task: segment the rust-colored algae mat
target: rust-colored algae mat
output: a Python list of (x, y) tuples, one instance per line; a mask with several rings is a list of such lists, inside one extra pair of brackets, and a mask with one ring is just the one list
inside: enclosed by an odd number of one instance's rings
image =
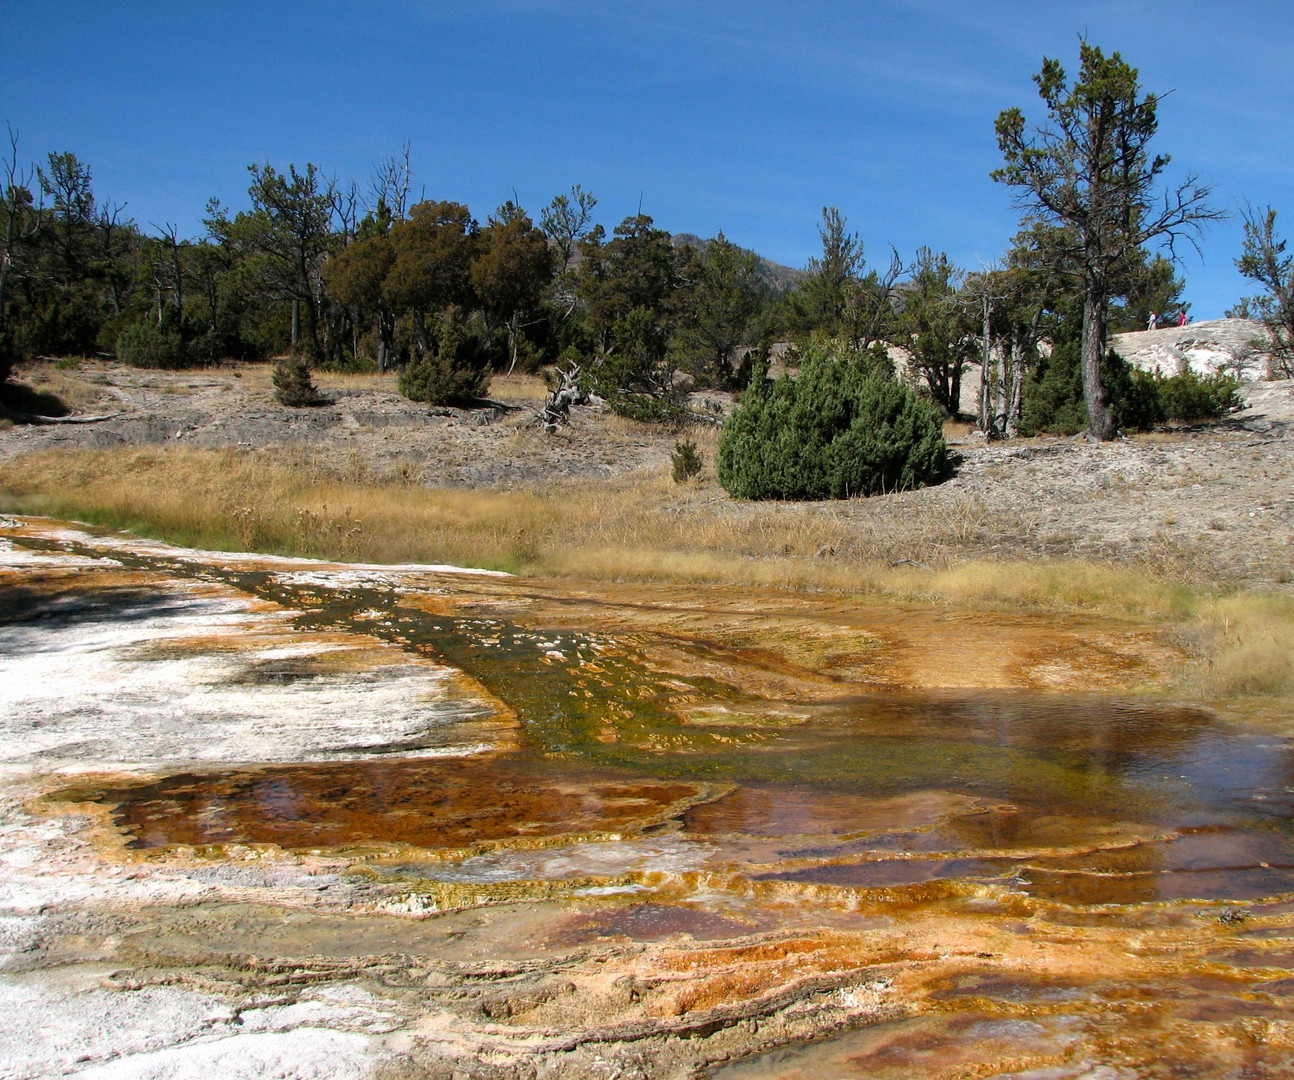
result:
[(1081, 615), (980, 613), (746, 588), (553, 583), (435, 567), (354, 566), (184, 550), (44, 519), (0, 525), (0, 997), (4, 1075), (728, 1077), (732, 1078), (1294, 1076), (1294, 754), (1285, 739), (1164, 695), (1181, 655), (1158, 625)]

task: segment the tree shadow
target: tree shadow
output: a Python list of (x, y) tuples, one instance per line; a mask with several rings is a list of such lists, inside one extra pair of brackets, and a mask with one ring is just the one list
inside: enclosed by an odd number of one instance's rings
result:
[(40, 391), (22, 383), (11, 381), (0, 383), (0, 402), (15, 423), (24, 423), (27, 416), (62, 417), (69, 415), (72, 410), (56, 395), (47, 391)]
[(36, 628), (58, 629), (92, 623), (134, 623), (190, 611), (192, 603), (161, 591), (132, 587), (41, 589), (19, 585), (0, 589), (0, 649), (10, 651)]

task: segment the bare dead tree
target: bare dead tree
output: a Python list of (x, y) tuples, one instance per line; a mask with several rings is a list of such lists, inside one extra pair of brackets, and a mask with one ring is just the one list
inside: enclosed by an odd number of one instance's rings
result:
[(873, 270), (856, 282), (856, 287), (848, 292), (846, 321), (851, 339), (856, 348), (864, 348), (875, 342), (887, 341), (894, 320), (899, 281), (908, 270), (895, 248), (891, 245), (891, 258), (885, 272)]
[(7, 125), (10, 149), (8, 155), (0, 160), (0, 170), (3, 174), (3, 189), (0, 194), (4, 217), (3, 247), (0, 251), (0, 334), (4, 333), (6, 327), (8, 287), (15, 271), (15, 263), (22, 245), (34, 236), (39, 229), (42, 205), (33, 201), (32, 184), (35, 177), (34, 166), (19, 170), (18, 163), (19, 132)]
[(346, 187), (341, 186), (334, 177), (331, 186), (333, 212), (339, 224), (343, 245), (351, 243), (357, 236), (359, 218), (360, 194), (358, 183), (352, 179)]
[[(178, 236), (178, 226), (168, 223), (163, 226), (153, 225), (167, 253), (169, 266), (169, 280), (165, 283), (172, 295), (177, 315), (183, 312), (184, 295), (183, 272), (180, 252), (182, 244)], [(159, 292), (158, 299), (158, 316), (160, 325), (162, 311), (161, 293), (162, 285), (159, 274), (155, 282)]]
[(979, 428), (989, 440), (999, 435), (995, 416), (1001, 411), (997, 402), (1005, 396), (1001, 389), (1002, 373), (999, 350), (993, 330), (994, 314), (1007, 295), (1001, 277), (1001, 263), (995, 263), (968, 278), (958, 296), (958, 303), (975, 310), (980, 326)]
[(558, 384), (550, 390), (546, 404), (537, 415), (536, 422), (546, 433), (554, 434), (568, 423), (570, 410), (573, 405), (589, 404), (590, 394), (580, 384), (581, 368), (572, 362), (566, 370), (557, 369)]
[(399, 155), (393, 154), (374, 164), (370, 187), (372, 198), (372, 209), (375, 214), (379, 213), (379, 207), (384, 206), (392, 221), (403, 221), (407, 217), (412, 177), (410, 162), (410, 143), (406, 140)]

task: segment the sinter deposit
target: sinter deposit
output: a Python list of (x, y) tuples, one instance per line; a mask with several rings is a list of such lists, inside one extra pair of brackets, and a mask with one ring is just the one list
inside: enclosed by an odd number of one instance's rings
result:
[(1251, 730), (1210, 707), (1151, 696), (1182, 656), (1160, 626), (1079, 616), (979, 616), (750, 588), (553, 584), (433, 567), (357, 567), (183, 550), (34, 519), (6, 522), (0, 542), (0, 748), (0, 1059), (5, 1077), (522, 1077), (1279, 1076), (1294, 1062), (1294, 841), (1288, 716)]

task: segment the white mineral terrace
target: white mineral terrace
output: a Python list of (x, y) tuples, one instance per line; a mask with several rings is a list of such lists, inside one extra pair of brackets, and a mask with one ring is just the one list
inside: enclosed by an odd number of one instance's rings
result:
[[(66, 598), (67, 619), (44, 619), (43, 624), (0, 627), (0, 766), (6, 770), (155, 769), (166, 765), (354, 759), (378, 753), (410, 756), (472, 753), (488, 748), (464, 720), (492, 715), (498, 709), (448, 668), (345, 633), (304, 634), (293, 629), (291, 614), (251, 601), (218, 584), (142, 582), (123, 607), (98, 618), (77, 596)], [(112, 561), (26, 551), (0, 538), (0, 574), (39, 567), (108, 571)], [(414, 568), (379, 573), (376, 568), (347, 568), (337, 577), (393, 584)], [(320, 573), (283, 559), (283, 573), (296, 578)]]
[[(214, 584), (126, 572), (114, 559), (32, 551), (0, 537), (0, 587), (21, 588), (27, 574), (64, 571), (74, 583), (39, 624), (0, 624), (0, 972), (43, 937), (51, 905), (193, 902), (250, 893), (291, 902), (337, 884), (331, 868), (290, 864), (151, 873), (100, 863), (83, 835), (83, 817), (35, 817), (24, 808), (29, 776), (136, 771), (222, 763), (353, 760), (393, 753), (406, 757), (476, 754), (508, 742), (512, 726), (497, 704), (449, 667), (346, 633), (304, 634), (292, 628), (292, 615)], [(0, 978), (0, 1077), (166, 1078), (356, 1077), (386, 1055), (373, 1053), (373, 1036), (399, 1025), (388, 1006), (354, 983), (331, 984), (286, 1004), (268, 1000), (234, 1005), (225, 997), (172, 987), (151, 987), (128, 993), (101, 985), (106, 969)], [(301, 584), (328, 573), (329, 583), (399, 587), (414, 575), (485, 572), (439, 566), (337, 567), (306, 560), (192, 551), (132, 540), (129, 549), (172, 558), (268, 568)], [(97, 584), (131, 592), (121, 605), (99, 613), (80, 590)], [(41, 535), (67, 542), (88, 537), (63, 527)], [(99, 550), (127, 549), (121, 538), (95, 536)]]

